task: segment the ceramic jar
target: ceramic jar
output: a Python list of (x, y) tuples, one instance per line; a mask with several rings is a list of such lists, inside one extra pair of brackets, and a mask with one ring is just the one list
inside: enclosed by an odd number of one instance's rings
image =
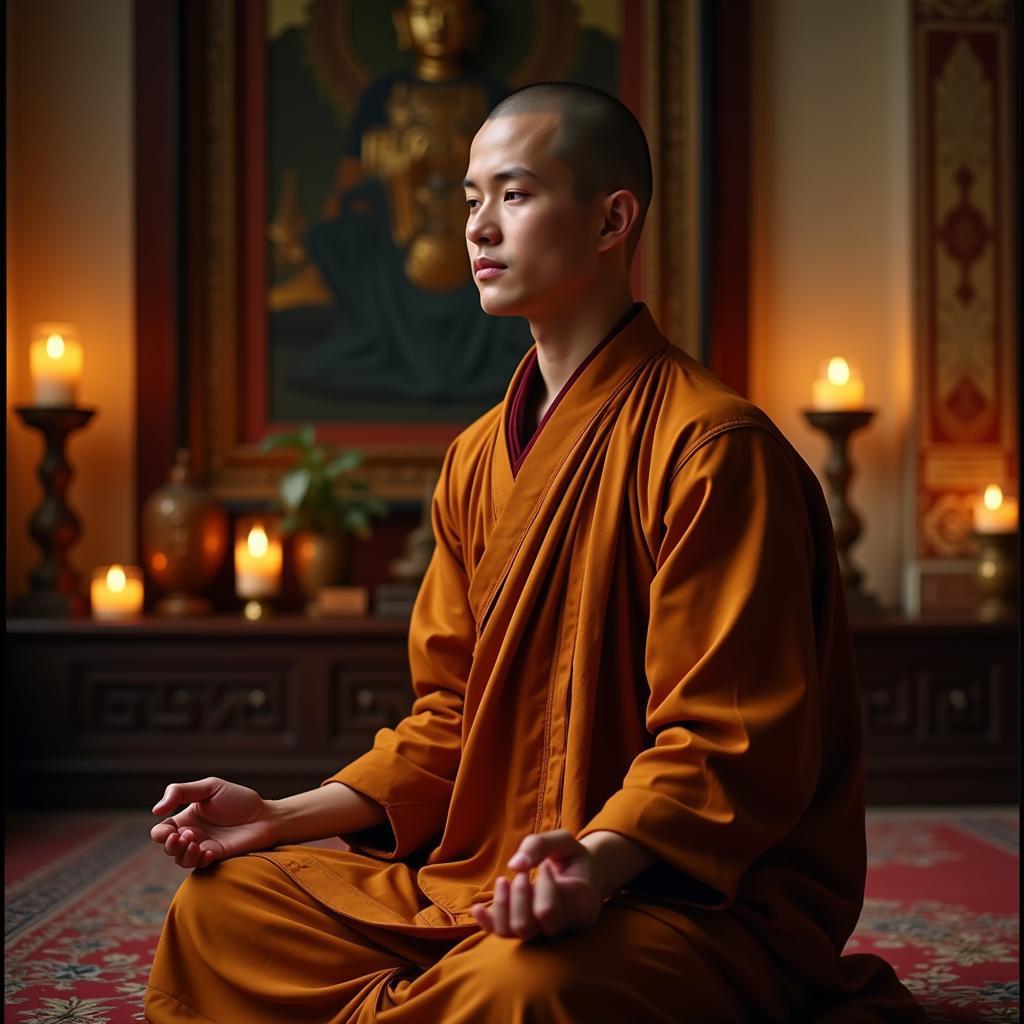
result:
[(212, 610), (211, 601), (201, 594), (212, 582), (222, 565), (228, 548), (229, 524), (226, 511), (193, 477), (188, 449), (180, 448), (177, 452), (167, 483), (148, 497), (143, 510), (143, 545), (146, 573), (165, 595), (156, 606), (157, 614), (185, 617), (209, 614)]

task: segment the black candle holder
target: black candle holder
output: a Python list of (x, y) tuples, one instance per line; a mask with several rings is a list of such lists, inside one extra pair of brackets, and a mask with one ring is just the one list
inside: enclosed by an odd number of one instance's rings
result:
[(29, 533), (43, 551), (42, 561), (29, 575), (30, 591), (13, 602), (11, 615), (27, 617), (81, 617), (88, 613), (88, 603), (80, 587), (80, 574), (69, 564), (68, 551), (81, 534), (81, 523), (64, 499), (73, 473), (65, 455), (66, 439), (72, 432), (85, 426), (97, 410), (68, 407), (21, 406), (14, 409), (26, 425), (41, 432), (45, 440), (45, 450), (38, 472), (44, 488), (44, 498), (29, 522)]
[(855, 410), (804, 410), (803, 414), (810, 424), (827, 435), (831, 442), (824, 472), (828, 483), (828, 503), (833, 525), (840, 568), (849, 610), (854, 613), (863, 614), (879, 611), (879, 601), (863, 587), (864, 574), (851, 559), (849, 550), (862, 533), (862, 520), (850, 504), (847, 495), (854, 471), (848, 452), (849, 435), (869, 424), (874, 415), (874, 409)]

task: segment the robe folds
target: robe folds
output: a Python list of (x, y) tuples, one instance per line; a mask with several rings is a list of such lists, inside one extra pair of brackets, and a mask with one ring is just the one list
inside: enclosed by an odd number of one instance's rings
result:
[[(654, 854), (657, 861), (607, 903), (601, 917), (632, 907), (649, 926), (685, 936), (704, 966), (741, 1001), (755, 962), (779, 991), (757, 1011), (685, 1016), (687, 1001), (703, 983), (679, 956), (679, 1014), (663, 1020), (769, 1020), (768, 1004), (778, 1020), (895, 1021), (924, 1019), (887, 964), (873, 956), (839, 956), (861, 910), (866, 870), (860, 712), (853, 656), (829, 512), (813, 473), (765, 414), (663, 338), (645, 307), (591, 356), (556, 401), (513, 474), (508, 437), (510, 408), (531, 366), (532, 351), (519, 365), (504, 401), (462, 432), (447, 451), (431, 509), (436, 546), (409, 624), (409, 657), (415, 700), (409, 717), (376, 735), (373, 748), (322, 784), (345, 783), (383, 806), (387, 823), (344, 837), (350, 852), (292, 845), (238, 859), (272, 865), (342, 926), (425, 966), (448, 950), (521, 941), (482, 935), (468, 908), (493, 897), (495, 883), (525, 835), (560, 828), (581, 837), (602, 829), (622, 834)], [(557, 935), (546, 944), (586, 941)]]

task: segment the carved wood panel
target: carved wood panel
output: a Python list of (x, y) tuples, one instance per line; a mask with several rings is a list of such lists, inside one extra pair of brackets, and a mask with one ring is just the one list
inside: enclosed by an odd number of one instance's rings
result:
[(158, 742), (186, 738), (189, 746), (244, 737), (276, 740), (275, 747), (290, 741), (288, 666), (226, 666), (187, 664), (158, 668), (129, 668), (85, 664), (77, 666), (74, 679), (74, 711), (71, 725), (75, 744), (94, 745), (129, 738)]
[(927, 694), (930, 735), (945, 737), (974, 737), (993, 740), (998, 739), (1000, 730), (997, 701), (998, 689), (998, 666), (968, 667), (932, 670), (923, 679)]
[(960, 755), (996, 757), (1012, 753), (1016, 745), (1015, 731), (1017, 674), (1011, 660), (1010, 648), (996, 640), (954, 636), (923, 635), (917, 638), (883, 636), (860, 646), (858, 666), (864, 716), (866, 750), (884, 756), (884, 764), (936, 756), (949, 765)]
[(914, 679), (910, 673), (905, 671), (895, 671), (883, 666), (870, 665), (862, 669), (861, 678), (862, 702), (866, 736), (911, 736), (916, 731), (918, 723), (916, 708)]
[[(151, 619), (130, 628), (81, 623), (7, 621), (7, 748), (10, 802), (20, 806), (149, 806), (169, 779), (219, 775), (257, 788), (268, 798), (310, 789), (371, 746), (377, 730), (397, 724), (413, 703), (403, 627), (373, 621), (320, 621), (278, 619), (254, 631), (248, 623), (220, 620), (155, 624)], [(855, 646), (863, 695), (867, 798), (882, 803), (1011, 801), (1016, 798), (1019, 705), (1016, 626), (962, 623), (955, 627), (900, 622), (858, 625)]]
[(394, 726), (409, 713), (414, 698), (408, 670), (359, 667), (335, 666), (332, 673), (331, 688), (331, 736), (335, 743), (355, 733), (370, 735), (382, 728)]

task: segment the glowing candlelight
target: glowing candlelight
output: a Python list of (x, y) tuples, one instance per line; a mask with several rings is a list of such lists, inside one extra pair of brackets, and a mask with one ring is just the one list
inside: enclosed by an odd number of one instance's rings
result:
[(90, 592), (92, 614), (94, 618), (106, 620), (122, 620), (136, 618), (141, 614), (144, 596), (143, 576), (141, 567), (114, 565), (95, 568), (92, 574)]
[(78, 386), (82, 373), (83, 359), (82, 348), (78, 340), (77, 328), (70, 324), (60, 323), (43, 323), (33, 326), (30, 348), (30, 372), (33, 384), (34, 402), (36, 406), (51, 407), (75, 407)]
[(1018, 503), (1017, 499), (1005, 496), (1001, 487), (995, 484), (989, 484), (982, 495), (974, 504), (974, 528), (977, 533), (1011, 533), (1017, 531), (1019, 516)]
[(272, 526), (263, 520), (243, 519), (236, 526), (235, 553), (236, 592), (240, 598), (259, 598), (275, 595), (279, 592), (282, 564), (282, 549), (281, 540)]
[(817, 410), (839, 410), (862, 409), (864, 405), (864, 383), (852, 370), (848, 362), (844, 358), (836, 356), (830, 359), (822, 371), (822, 376), (812, 383), (812, 407)]

